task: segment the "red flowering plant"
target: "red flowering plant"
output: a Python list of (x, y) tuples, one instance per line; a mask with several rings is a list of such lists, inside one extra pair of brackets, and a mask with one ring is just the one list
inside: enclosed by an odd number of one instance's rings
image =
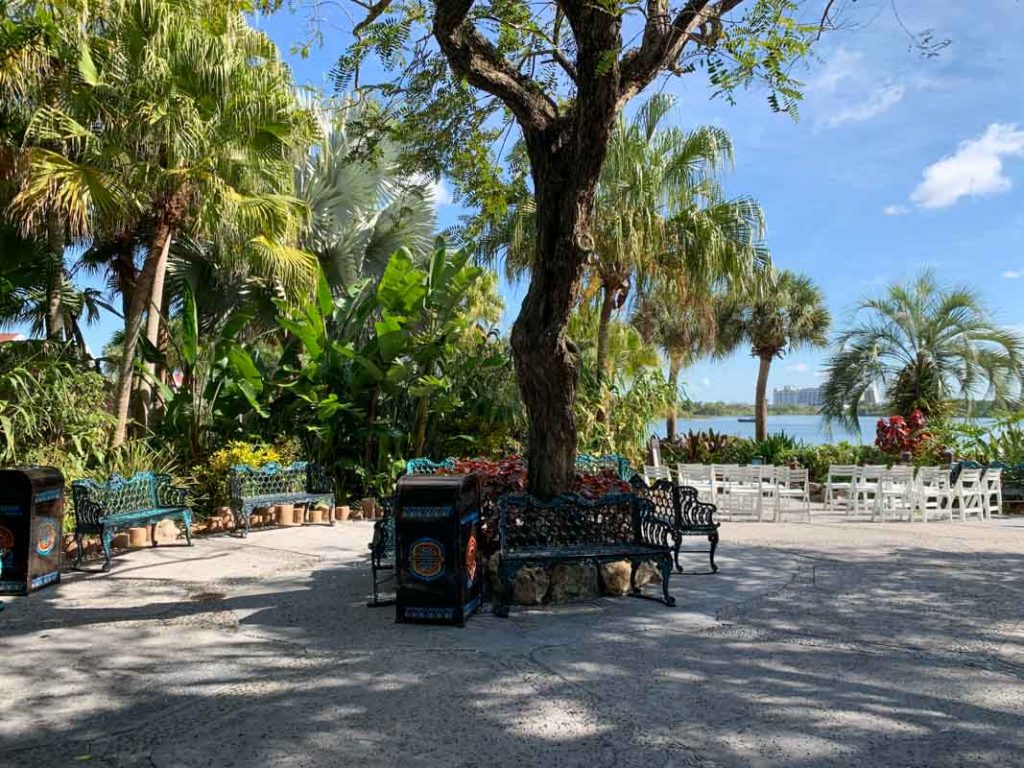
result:
[(927, 419), (922, 411), (915, 409), (906, 420), (902, 416), (894, 415), (888, 419), (882, 418), (877, 421), (875, 446), (884, 452), (892, 456), (898, 456), (908, 451), (912, 456), (918, 455), (930, 441), (932, 437), (927, 428)]

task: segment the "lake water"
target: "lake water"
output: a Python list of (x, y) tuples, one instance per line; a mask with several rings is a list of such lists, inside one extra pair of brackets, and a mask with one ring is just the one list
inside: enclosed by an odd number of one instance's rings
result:
[[(858, 435), (839, 425), (832, 425), (831, 434), (825, 432), (821, 417), (812, 415), (769, 415), (767, 428), (769, 434), (783, 432), (808, 444), (836, 443), (844, 440), (854, 444), (873, 444), (878, 417), (860, 417), (861, 433)], [(724, 417), (696, 417), (677, 420), (677, 432), (684, 434), (689, 431), (703, 431), (712, 430), (716, 432), (750, 438), (754, 437), (754, 422), (740, 422), (736, 416)], [(659, 420), (656, 432), (660, 437), (665, 437), (665, 420)]]

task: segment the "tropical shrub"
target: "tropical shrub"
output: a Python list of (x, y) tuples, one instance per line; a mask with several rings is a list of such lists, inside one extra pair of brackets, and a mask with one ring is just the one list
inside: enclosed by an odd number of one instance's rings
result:
[(255, 467), (271, 462), (287, 464), (298, 458), (297, 446), (291, 442), (282, 442), (279, 446), (258, 442), (232, 441), (222, 448), (214, 452), (203, 464), (194, 466), (191, 473), (194, 480), (194, 490), (197, 502), (202, 506), (212, 509), (230, 504), (229, 471), (234, 464), (245, 464)]
[(908, 452), (913, 456), (920, 454), (931, 442), (932, 438), (927, 429), (927, 419), (921, 410), (915, 409), (906, 420), (897, 414), (888, 419), (880, 418), (877, 423), (875, 445), (886, 454), (896, 457)]

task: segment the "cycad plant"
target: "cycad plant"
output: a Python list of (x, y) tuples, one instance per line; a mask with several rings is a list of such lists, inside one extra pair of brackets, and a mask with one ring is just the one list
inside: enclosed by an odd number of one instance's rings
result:
[(996, 324), (976, 292), (964, 286), (947, 287), (940, 285), (932, 271), (924, 271), (914, 281), (890, 285), (880, 297), (865, 299), (857, 306), (852, 327), (837, 336), (823, 391), (823, 413), (827, 420), (858, 428), (857, 411), (866, 391), (879, 383), (887, 388), (891, 411), (907, 418), (916, 409), (933, 420), (950, 414), (952, 401), (961, 400), (969, 407), (980, 395), (1004, 405), (1018, 397), (1024, 366), (1024, 340), (1019, 333)]

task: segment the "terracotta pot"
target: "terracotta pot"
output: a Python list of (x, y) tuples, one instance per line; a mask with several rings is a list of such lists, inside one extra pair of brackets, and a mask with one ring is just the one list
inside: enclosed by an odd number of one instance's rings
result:
[(290, 526), (294, 525), (294, 505), (290, 504), (283, 504), (275, 507), (276, 513), (276, 521), (278, 525), (285, 526)]
[(170, 544), (176, 542), (179, 536), (179, 530), (175, 522), (171, 520), (162, 520), (156, 525), (155, 534), (155, 542), (157, 545)]
[(308, 520), (309, 523), (318, 524), (324, 522), (324, 514), (323, 510), (317, 507), (309, 509)]
[(74, 559), (77, 553), (77, 542), (73, 534), (64, 534), (62, 542), (63, 555), (66, 563), (73, 559)]
[(114, 535), (112, 542), (112, 547), (115, 549), (127, 549), (130, 545), (129, 540), (129, 536), (127, 532), (119, 532)]
[(305, 505), (294, 505), (293, 516), (293, 521), (294, 525), (303, 525), (306, 521), (306, 509)]
[(361, 500), (362, 515), (364, 519), (374, 519), (376, 512), (376, 499), (371, 497), (366, 497)]
[(346, 505), (336, 506), (333, 511), (335, 521), (344, 522), (349, 519), (351, 512), (350, 507)]
[(150, 528), (149, 526), (139, 526), (128, 529), (129, 546), (134, 548), (150, 546), (152, 542)]

